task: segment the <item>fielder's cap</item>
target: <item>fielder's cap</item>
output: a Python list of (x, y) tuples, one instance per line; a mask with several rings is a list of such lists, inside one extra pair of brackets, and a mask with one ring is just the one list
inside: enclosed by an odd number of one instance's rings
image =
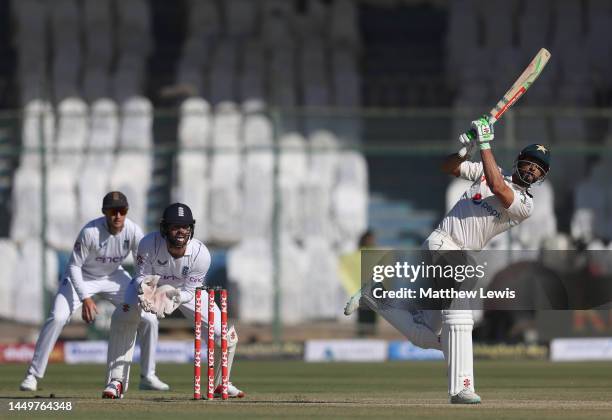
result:
[(182, 203), (173, 203), (166, 208), (163, 213), (161, 222), (166, 224), (187, 225), (195, 224), (190, 208), (186, 205)]
[(110, 209), (115, 208), (129, 208), (128, 202), (126, 196), (122, 193), (118, 191), (113, 191), (108, 193), (104, 196), (103, 201), (102, 210)]
[(544, 170), (548, 172), (550, 165), (550, 152), (548, 148), (541, 144), (532, 144), (522, 149), (518, 157), (518, 160), (528, 157), (533, 159), (541, 163)]

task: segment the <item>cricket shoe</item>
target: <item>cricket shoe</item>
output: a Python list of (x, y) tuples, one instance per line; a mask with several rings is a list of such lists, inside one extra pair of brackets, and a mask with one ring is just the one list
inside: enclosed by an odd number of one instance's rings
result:
[[(239, 389), (230, 382), (228, 384), (228, 397), (231, 398), (242, 398), (246, 395), (243, 391)], [(218, 398), (222, 396), (222, 385), (218, 385), (215, 390), (214, 392), (214, 396)]]
[(106, 387), (103, 392), (102, 397), (104, 399), (119, 399), (123, 398), (123, 387), (121, 382), (115, 379), (113, 379)]
[(146, 376), (141, 376), (139, 387), (140, 390), (168, 391), (170, 389), (169, 385), (163, 382), (154, 374)]
[(362, 298), (362, 292), (360, 288), (360, 290), (350, 297), (344, 308), (344, 313), (347, 317), (348, 316), (355, 312), (359, 307), (361, 296)]
[(450, 400), (451, 404), (481, 404), (481, 399), (479, 395), (469, 389), (464, 389), (457, 394), (451, 396)]
[(28, 373), (20, 385), (20, 390), (23, 391), (36, 391), (37, 389), (37, 378), (33, 375)]

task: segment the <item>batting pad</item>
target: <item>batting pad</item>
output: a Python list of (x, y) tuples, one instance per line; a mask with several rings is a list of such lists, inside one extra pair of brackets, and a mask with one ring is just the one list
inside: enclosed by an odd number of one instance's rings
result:
[(474, 391), (473, 356), (472, 340), (473, 318), (471, 310), (442, 310), (442, 332), (441, 337), (442, 347), (448, 367), (449, 395), (455, 395), (464, 389), (468, 389)]
[[(227, 342), (228, 356), (228, 378), (232, 377), (231, 376), (231, 371), (238, 341), (238, 336), (233, 325), (228, 330), (227, 334), (228, 338)], [(221, 364), (222, 360), (220, 347), (216, 349), (215, 366), (215, 388), (221, 384), (222, 380), (222, 373)]]

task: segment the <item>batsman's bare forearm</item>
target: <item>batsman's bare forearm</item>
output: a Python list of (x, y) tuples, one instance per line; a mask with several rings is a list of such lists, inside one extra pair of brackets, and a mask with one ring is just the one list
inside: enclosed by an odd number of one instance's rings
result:
[(483, 170), (487, 184), (492, 193), (499, 198), (503, 206), (507, 208), (511, 205), (514, 198), (514, 193), (508, 186), (504, 180), (491, 149), (481, 150), (481, 158), (483, 165)]
[(444, 173), (453, 175), (457, 177), (460, 175), (459, 165), (463, 162), (469, 159), (467, 156), (461, 157), (457, 152), (446, 157), (444, 161), (441, 166), (441, 169)]

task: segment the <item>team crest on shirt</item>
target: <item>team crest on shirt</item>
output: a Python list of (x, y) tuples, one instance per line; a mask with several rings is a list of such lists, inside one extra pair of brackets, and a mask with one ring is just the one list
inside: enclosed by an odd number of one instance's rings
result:
[(185, 276), (187, 275), (189, 271), (189, 267), (187, 266), (186, 266), (182, 268), (182, 275)]
[(123, 245), (123, 249), (125, 250), (129, 250), (130, 245), (130, 241), (128, 240), (124, 240)]

